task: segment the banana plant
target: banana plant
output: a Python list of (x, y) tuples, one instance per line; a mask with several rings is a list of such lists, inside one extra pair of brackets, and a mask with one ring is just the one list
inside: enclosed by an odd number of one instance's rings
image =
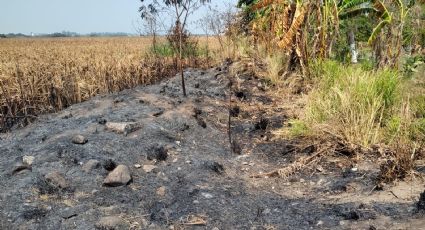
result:
[[(392, 19), (391, 15), (383, 3), (379, 0), (344, 0), (340, 2), (338, 13), (340, 20), (348, 20), (359, 15), (370, 14), (376, 15), (379, 19), (379, 23), (374, 27), (372, 32), (368, 40), (368, 43), (371, 44), (377, 37), (385, 26), (391, 23)], [(354, 30), (351, 26), (348, 36), (349, 47), (351, 54), (351, 63), (357, 63), (357, 59), (358, 53), (356, 47), (355, 37)]]
[[(389, 59), (386, 64), (390, 64), (394, 67), (400, 57), (404, 25), (410, 11), (410, 8), (415, 4), (415, 0), (407, 0), (406, 3), (402, 0), (393, 0), (387, 5), (391, 6), (391, 12), (382, 0), (343, 0), (339, 7), (339, 14), (341, 19), (345, 19), (354, 17), (360, 14), (373, 14), (378, 18), (379, 22), (373, 29), (368, 40), (369, 45), (372, 45), (377, 39), (385, 27), (393, 26), (397, 27), (395, 36), (393, 35), (387, 43), (386, 50), (387, 48), (387, 59)], [(390, 50), (395, 48), (395, 52)], [(392, 41), (395, 41), (390, 45)]]
[(376, 27), (374, 28), (372, 33), (369, 38), (368, 42), (371, 44), (377, 37), (378, 35), (384, 27), (392, 22), (392, 16), (391, 14), (381, 0), (344, 0), (340, 8), (339, 12), (340, 18), (345, 18), (352, 17), (356, 16), (360, 14), (374, 14), (378, 17), (380, 21)]

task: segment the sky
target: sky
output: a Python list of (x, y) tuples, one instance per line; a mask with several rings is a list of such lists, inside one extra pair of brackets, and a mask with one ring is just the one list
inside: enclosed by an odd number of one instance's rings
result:
[[(139, 18), (138, 9), (141, 5), (140, 0), (0, 0), (0, 33), (19, 33), (30, 34), (49, 33), (65, 31), (69, 31), (84, 34), (95, 32), (117, 32), (136, 33), (134, 26)], [(229, 3), (235, 5), (238, 0), (212, 0), (211, 5), (216, 5), (220, 6)], [(201, 17), (208, 10), (204, 8), (200, 10), (193, 15), (194, 20)], [(195, 26), (195, 23), (191, 23), (189, 30), (193, 33), (201, 33), (202, 30)], [(171, 16), (165, 16), (167, 21), (171, 21)]]

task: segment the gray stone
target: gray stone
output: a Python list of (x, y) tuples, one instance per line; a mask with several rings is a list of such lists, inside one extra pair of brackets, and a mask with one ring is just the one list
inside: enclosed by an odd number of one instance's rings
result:
[(89, 140), (85, 137), (81, 135), (77, 135), (72, 138), (72, 143), (76, 144), (80, 144), (83, 145), (87, 143), (88, 141)]
[(103, 183), (103, 185), (108, 186), (114, 187), (126, 185), (130, 182), (132, 178), (128, 167), (124, 165), (118, 165), (113, 171), (108, 174)]
[(60, 211), (60, 216), (65, 219), (67, 219), (77, 216), (78, 214), (77, 210), (73, 208), (65, 208), (64, 210)]
[(92, 159), (87, 162), (82, 166), (82, 170), (87, 173), (88, 173), (97, 168), (100, 166), (100, 162), (98, 160), (94, 160)]
[(117, 216), (109, 216), (105, 217), (102, 217), (95, 225), (96, 229), (107, 230), (116, 230), (127, 229), (129, 228), (128, 224), (123, 221), (123, 219)]
[(145, 165), (144, 164), (143, 169), (146, 173), (149, 173), (155, 170), (157, 167), (153, 165)]
[(45, 177), (46, 181), (53, 185), (54, 186), (63, 189), (69, 188), (70, 186), (68, 182), (61, 173), (60, 173), (56, 171), (48, 173)]
[(125, 134), (126, 135), (132, 132), (133, 132), (139, 128), (139, 126), (137, 123), (131, 122), (107, 122), (106, 124), (106, 128), (111, 131), (121, 134)]

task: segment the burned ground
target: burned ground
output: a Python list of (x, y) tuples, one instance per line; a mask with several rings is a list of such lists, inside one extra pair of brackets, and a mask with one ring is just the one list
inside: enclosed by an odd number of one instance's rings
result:
[[(379, 191), (375, 189), (380, 166), (372, 159), (355, 161), (342, 154), (330, 154), (288, 178), (262, 177), (256, 178), (251, 176), (289, 165), (300, 157), (312, 155), (316, 150), (314, 146), (301, 140), (284, 140), (274, 138), (273, 131), (284, 126), (292, 115), (288, 105), (294, 103), (293, 99), (281, 100), (258, 79), (235, 63), (229, 68), (203, 70), (189, 69), (185, 71), (188, 98), (181, 97), (180, 80), (178, 76), (155, 85), (137, 88), (110, 95), (102, 95), (54, 114), (45, 115), (29, 126), (0, 135), (0, 182), (0, 229), (93, 229), (97, 228), (136, 229), (346, 229), (419, 229), (425, 227), (425, 219), (417, 203), (425, 184), (419, 179), (389, 185)], [(103, 186), (104, 178), (119, 165), (129, 166), (132, 179), (129, 184), (116, 187)], [(233, 95), (231, 109), (232, 138), (241, 150), (237, 155), (230, 147), (227, 130), (229, 111), (228, 94)], [(61, 187), (46, 181), (46, 174), (57, 171), (66, 181), (66, 186)], [(132, 124), (121, 133), (107, 129), (107, 123)], [(98, 222), (102, 217), (118, 217), (121, 222), (109, 220), (111, 227)], [(232, 92), (229, 93), (229, 75), (238, 72), (237, 84), (232, 84)], [(75, 144), (72, 140), (77, 134), (87, 138), (87, 143)], [(33, 157), (33, 162), (25, 162), (26, 166), (16, 170), (24, 156)], [(84, 166), (90, 160), (99, 161), (92, 167)], [(300, 144), (306, 147), (299, 151)]]

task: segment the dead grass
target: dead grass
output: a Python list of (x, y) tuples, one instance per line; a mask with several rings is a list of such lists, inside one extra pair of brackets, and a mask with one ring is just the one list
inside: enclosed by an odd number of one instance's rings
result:
[(400, 141), (395, 144), (391, 146), (384, 151), (380, 151), (383, 159), (384, 159), (380, 165), (380, 172), (377, 179), (378, 184), (385, 183), (389, 183), (393, 182), (397, 180), (402, 180), (409, 177), (413, 173), (415, 165), (415, 161), (422, 158), (423, 150), (423, 146), (418, 146), (411, 142), (404, 142)]
[[(129, 38), (95, 38), (5, 39), (0, 40), (0, 131), (4, 131), (19, 121), (24, 125), (35, 115), (60, 110), (68, 106), (88, 99), (98, 94), (114, 92), (140, 85), (150, 84), (165, 77), (175, 74), (175, 61), (170, 57), (160, 57), (147, 54), (151, 39), (147, 37), (133, 37)], [(198, 38), (200, 46), (204, 46), (207, 39)], [(215, 47), (214, 39), (210, 39), (210, 47)], [(192, 64), (200, 65), (200, 61)], [(160, 41), (165, 41), (165, 38), (160, 38)]]

